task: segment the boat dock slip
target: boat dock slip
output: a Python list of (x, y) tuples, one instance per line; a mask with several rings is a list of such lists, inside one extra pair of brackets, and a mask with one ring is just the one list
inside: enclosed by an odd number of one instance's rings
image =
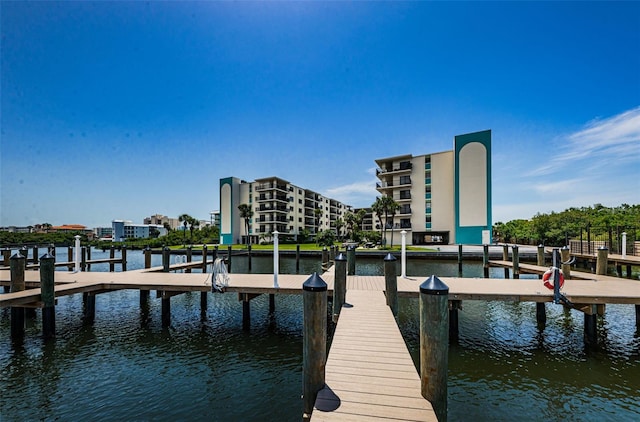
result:
[[(363, 421), (386, 420), (424, 421), (438, 421), (431, 405), (421, 394), (421, 381), (390, 308), (386, 304), (383, 291), (348, 290), (345, 304), (342, 309), (331, 345), (326, 365), (325, 388), (319, 391), (311, 418), (314, 421)], [(367, 277), (349, 277), (353, 281)]]

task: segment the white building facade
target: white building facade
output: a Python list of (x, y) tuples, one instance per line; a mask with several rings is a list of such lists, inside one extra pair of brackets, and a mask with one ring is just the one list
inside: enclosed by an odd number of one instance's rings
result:
[(392, 197), (400, 207), (394, 218), (394, 222), (387, 227), (387, 244), (393, 231), (394, 243), (399, 243), (401, 237), (399, 233), (403, 230), (407, 232), (407, 244), (487, 244), (491, 242), (492, 217), (491, 212), (491, 130), (455, 136), (453, 150), (417, 156), (410, 154), (374, 160), (378, 167), (376, 173), (379, 180), (376, 187), (381, 194)]
[[(252, 243), (258, 243), (261, 239), (270, 238), (273, 231), (278, 231), (282, 239), (299, 240), (300, 235), (305, 233), (313, 236), (323, 230), (335, 230), (335, 221), (343, 216), (351, 207), (333, 199), (324, 196), (314, 191), (296, 186), (285, 180), (277, 177), (264, 178), (249, 182), (233, 177), (220, 179), (220, 244), (225, 245), (247, 242), (247, 235)], [(242, 203), (249, 205), (254, 214), (249, 220), (248, 234), (246, 232), (245, 223), (238, 208)]]

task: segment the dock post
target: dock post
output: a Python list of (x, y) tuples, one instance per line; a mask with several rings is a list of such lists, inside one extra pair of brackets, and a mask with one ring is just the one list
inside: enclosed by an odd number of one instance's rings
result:
[(640, 333), (640, 305), (636, 304), (635, 306), (636, 324), (636, 332), (639, 333)]
[(250, 273), (252, 269), (252, 245), (250, 244), (247, 245), (248, 251), (248, 269)]
[(161, 305), (161, 321), (163, 327), (169, 327), (171, 323), (171, 308), (170, 295), (167, 294), (167, 292), (162, 292)]
[(544, 328), (546, 324), (546, 307), (544, 302), (536, 302), (536, 320), (540, 328)]
[(462, 276), (463, 268), (463, 246), (462, 244), (458, 244), (458, 257), (457, 255), (458, 261), (458, 270), (459, 276)]
[(86, 249), (86, 271), (91, 271), (91, 266), (90, 262), (92, 258), (91, 257), (91, 246), (87, 246)]
[(483, 268), (484, 278), (488, 278), (489, 276), (489, 246), (485, 244), (484, 246), (483, 244)]
[[(207, 291), (202, 291), (200, 294), (200, 302), (201, 314), (204, 315), (207, 309), (208, 299)], [(207, 263), (208, 247), (204, 243), (202, 253), (202, 273), (207, 273)]]
[(545, 264), (544, 249), (544, 245), (540, 244), (539, 244), (537, 248), (537, 265), (540, 266), (544, 266)]
[(95, 320), (95, 301), (96, 297), (94, 293), (85, 292), (83, 295), (83, 321), (89, 324), (93, 324)]
[[(403, 278), (407, 278), (406, 271), (406, 263), (407, 258), (406, 255), (406, 234), (407, 234), (406, 230), (402, 230), (401, 233), (401, 277)], [(394, 312), (395, 316), (396, 312)]]
[[(111, 260), (115, 259), (115, 250), (114, 246), (111, 246), (110, 249), (110, 260)], [(115, 262), (111, 261), (110, 261), (109, 266), (109, 270), (110, 272), (114, 272), (115, 270)]]
[(588, 305), (587, 309), (583, 309), (584, 313), (584, 339), (585, 345), (589, 347), (593, 347), (597, 346), (597, 305)]
[[(164, 291), (159, 292), (161, 296), (161, 322), (163, 327), (167, 327), (170, 326), (170, 311), (171, 305), (170, 300), (170, 296), (166, 295)], [(170, 249), (166, 245), (163, 249), (162, 258), (163, 268), (163, 272), (168, 273), (170, 270)]]
[(300, 270), (300, 244), (297, 244), (296, 247), (296, 274), (299, 274)]
[(279, 264), (279, 241), (278, 237), (279, 233), (277, 230), (273, 232), (273, 242), (274, 242), (273, 246), (274, 250), (273, 255), (273, 261), (274, 281), (274, 288), (279, 288), (278, 282)]
[(55, 337), (55, 294), (54, 290), (55, 282), (55, 257), (47, 253), (40, 258), (40, 270), (41, 296), (43, 304), (42, 315), (43, 337), (47, 339)]
[(315, 273), (303, 283), (303, 412), (303, 419), (308, 420), (313, 410), (317, 394), (325, 386), (326, 345), (327, 335), (327, 320), (326, 316), (327, 304), (327, 284)]
[(397, 281), (397, 274), (396, 263), (397, 259), (389, 252), (384, 259), (385, 290), (386, 296), (386, 303), (391, 309), (394, 316), (397, 316), (398, 310)]
[[(10, 264), (11, 250), (7, 248), (8, 249), (3, 249), (2, 253), (3, 259), (3, 266), (8, 267), (10, 266)], [(10, 290), (10, 286), (4, 286), (4, 292), (9, 294)]]
[[(509, 253), (508, 248), (509, 248), (508, 244), (504, 244), (506, 245), (503, 245), (503, 255), (502, 260), (504, 261), (508, 261), (509, 259)], [(507, 279), (509, 278), (509, 269), (510, 268), (506, 267), (504, 269), (504, 278)]]
[(69, 271), (73, 271), (73, 260), (74, 262), (73, 253), (73, 248), (74, 247), (70, 246), (68, 248), (68, 262), (71, 264), (67, 267)]
[(519, 248), (517, 244), (514, 244), (512, 249), (513, 271), (513, 278), (515, 279), (519, 279), (520, 272), (519, 267)]
[(34, 264), (38, 264), (39, 260), (38, 253), (39, 253), (39, 249), (38, 246), (33, 246), (32, 250), (33, 256), (33, 262)]
[(332, 264), (336, 263), (335, 262), (335, 247), (333, 244), (329, 249), (329, 262)]
[(356, 270), (356, 254), (355, 247), (351, 246), (350, 245), (347, 249), (347, 274), (350, 275), (355, 275)]
[(87, 247), (83, 245), (80, 249), (81, 252), (80, 257), (81, 255), (80, 262), (80, 271), (85, 272), (87, 269)]
[(273, 314), (275, 311), (275, 294), (271, 293), (273, 294), (269, 294), (269, 314)]
[(561, 269), (565, 280), (569, 280), (571, 277), (571, 264), (564, 264), (565, 262), (569, 262), (570, 260), (570, 251), (569, 247), (565, 245), (560, 249), (561, 263)]
[(240, 295), (242, 302), (243, 307), (242, 326), (244, 331), (249, 331), (250, 329), (251, 316), (250, 307), (250, 301), (251, 299), (248, 293), (241, 293)]
[[(193, 252), (192, 245), (190, 245), (187, 247), (186, 254), (186, 259), (187, 263), (191, 263), (192, 262), (192, 258)], [(191, 273), (192, 271), (190, 267), (185, 269), (185, 273)]]
[(28, 249), (25, 244), (20, 248), (19, 253), (24, 256), (27, 260), (28, 262)]
[(126, 272), (127, 270), (127, 248), (124, 244), (121, 249), (121, 270), (122, 272)]
[(219, 246), (215, 244), (214, 249), (212, 262), (215, 263), (215, 261), (218, 257)]
[(600, 247), (597, 252), (596, 271), (596, 275), (607, 275), (608, 255), (608, 247)]
[(203, 246), (202, 253), (202, 273), (206, 273), (207, 271), (208, 250), (208, 247), (205, 243)]
[(447, 421), (447, 407), (448, 335), (449, 331), (448, 308), (448, 298), (449, 288), (437, 276), (431, 276), (420, 285), (420, 298), (419, 302), (420, 316), (420, 371), (422, 396), (431, 403), (439, 421)]
[(333, 323), (337, 322), (341, 309), (345, 302), (346, 296), (346, 291), (347, 259), (345, 255), (340, 253), (335, 258), (335, 272), (333, 298)]
[(81, 256), (80, 258), (81, 252), (81, 248), (80, 235), (76, 235), (74, 236), (75, 240), (74, 253), (75, 254), (74, 261), (74, 272), (80, 272), (80, 266)]
[(164, 272), (169, 272), (170, 268), (170, 251), (169, 247), (165, 246), (163, 249), (162, 257), (163, 271)]
[[(143, 309), (148, 306), (148, 302), (150, 294), (150, 291), (145, 289), (140, 289), (140, 294), (139, 299), (140, 305)], [(144, 268), (147, 269), (151, 268), (151, 248), (147, 245), (144, 251)]]
[[(13, 292), (25, 291), (25, 279), (26, 257), (19, 253), (17, 253), (10, 257), (10, 291)], [(21, 338), (24, 336), (25, 328), (25, 311), (24, 307), (12, 306), (10, 311), (11, 317), (11, 337), (15, 339)]]
[(321, 255), (322, 257), (322, 262), (321, 267), (325, 272), (328, 268), (329, 256), (328, 250), (325, 245), (325, 247), (323, 247)]
[(462, 309), (462, 300), (448, 300), (449, 308), (449, 341), (453, 343), (457, 343), (459, 338), (459, 324), (458, 311)]
[(230, 244), (227, 249), (228, 270), (228, 272), (231, 272), (232, 256), (232, 247)]

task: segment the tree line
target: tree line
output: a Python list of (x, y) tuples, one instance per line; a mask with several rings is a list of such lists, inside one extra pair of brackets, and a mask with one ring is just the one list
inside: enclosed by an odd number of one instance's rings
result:
[(505, 243), (536, 244), (542, 244), (550, 246), (564, 246), (567, 240), (594, 238), (601, 236), (612, 237), (612, 234), (625, 232), (637, 240), (637, 233), (640, 228), (640, 205), (623, 204), (616, 207), (606, 207), (601, 204), (597, 204), (593, 206), (577, 208), (573, 207), (560, 212), (538, 213), (529, 220), (521, 219), (506, 222), (494, 222), (493, 229), (494, 240)]

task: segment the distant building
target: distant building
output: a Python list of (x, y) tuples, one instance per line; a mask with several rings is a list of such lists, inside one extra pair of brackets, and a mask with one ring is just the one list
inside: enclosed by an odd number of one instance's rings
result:
[(404, 229), (407, 233), (407, 244), (432, 244), (436, 243), (479, 244), (491, 243), (492, 218), (491, 197), (491, 130), (478, 132), (455, 136), (453, 150), (417, 156), (410, 154), (374, 160), (378, 167), (376, 173), (379, 180), (376, 187), (382, 195), (390, 196), (401, 206), (395, 216), (392, 226), (387, 228), (387, 238), (391, 237), (391, 232), (397, 232), (394, 237), (396, 243), (401, 238), (399, 234)]
[[(249, 182), (233, 177), (220, 179), (220, 244), (246, 243), (248, 235), (252, 243), (258, 243), (261, 236), (268, 237), (276, 230), (281, 234), (278, 238), (296, 240), (303, 232), (313, 236), (322, 230), (335, 229), (335, 221), (352, 208), (336, 200), (324, 196), (314, 191), (296, 186), (285, 180), (277, 177), (268, 177)], [(248, 204), (253, 212), (253, 216), (249, 221), (248, 233), (245, 233), (245, 224), (238, 209), (239, 204)]]
[(156, 214), (149, 217), (144, 218), (143, 223), (147, 225), (159, 225), (164, 226), (166, 222), (169, 226), (173, 230), (177, 229), (181, 227), (181, 223), (179, 222), (178, 218), (171, 218), (160, 214)]
[(93, 229), (96, 237), (100, 239), (112, 239), (113, 237), (113, 227), (98, 227)]
[(163, 236), (167, 234), (167, 230), (163, 225), (155, 224), (135, 224), (128, 220), (113, 220), (112, 223), (113, 241), (122, 241), (126, 239), (157, 237)]

